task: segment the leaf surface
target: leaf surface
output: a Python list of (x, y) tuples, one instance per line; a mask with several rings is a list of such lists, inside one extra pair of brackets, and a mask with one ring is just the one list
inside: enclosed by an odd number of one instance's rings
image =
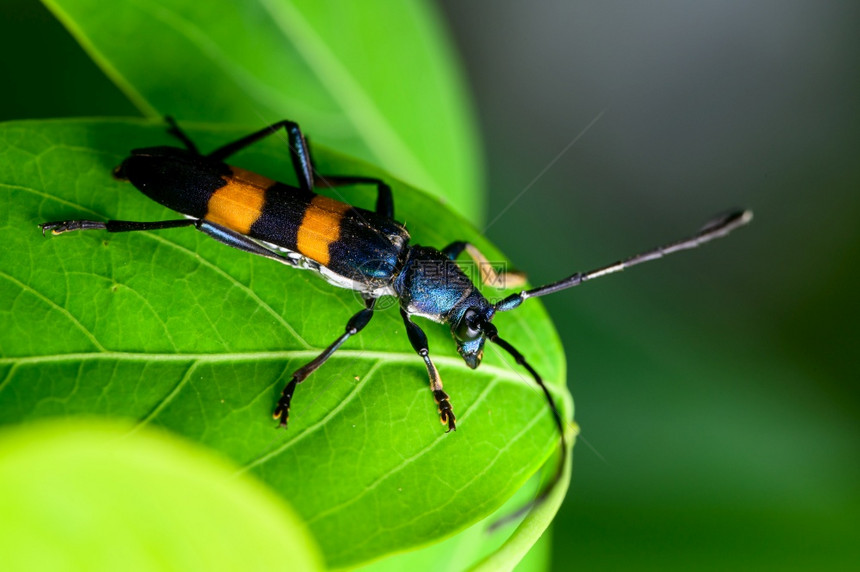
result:
[(289, 554), (289, 564), (296, 570), (322, 570), (321, 559), (303, 524), (276, 495), (251, 478), (235, 478), (235, 468), (197, 447), (160, 432), (147, 430), (130, 433), (126, 424), (67, 419), (29, 425), (0, 432), (0, 488), (7, 493), (0, 497), (0, 546), (5, 570), (166, 570), (257, 570), (271, 567)]
[[(446, 537), (492, 513), (539, 468), (557, 447), (557, 436), (546, 403), (527, 373), (489, 347), (483, 365), (473, 372), (459, 359), (447, 327), (420, 320), (458, 418), (458, 431), (446, 435), (438, 419), (423, 363), (409, 345), (398, 311), (383, 299), (371, 323), (296, 390), (288, 430), (276, 431), (271, 411), (287, 376), (332, 342), (361, 305), (354, 292), (332, 287), (315, 275), (232, 249), (188, 228), (115, 234), (92, 231), (43, 238), (35, 225), (42, 221), (70, 219), (164, 220), (178, 217), (109, 174), (131, 148), (173, 143), (160, 123), (116, 120), (7, 123), (0, 128), (0, 233), (4, 246), (0, 275), (0, 420), (7, 424), (57, 416), (103, 415), (166, 428), (218, 451), (277, 490), (306, 521), (331, 566), (350, 566)], [(545, 377), (568, 419), (572, 411), (559, 341), (540, 304), (531, 302), (494, 320), (503, 336), (521, 350)], [(463, 220), (423, 194), (392, 179), (398, 219), (406, 222), (415, 243), (442, 246), (458, 238), (472, 241), (493, 260), (504, 259)], [(288, 183), (294, 181), (284, 143), (273, 137), (230, 161)], [(371, 167), (320, 148), (314, 150), (320, 172), (389, 177)], [(188, 125), (189, 132), (204, 152), (243, 134), (227, 129)], [(375, 188), (337, 188), (337, 195), (359, 206), (372, 207)]]

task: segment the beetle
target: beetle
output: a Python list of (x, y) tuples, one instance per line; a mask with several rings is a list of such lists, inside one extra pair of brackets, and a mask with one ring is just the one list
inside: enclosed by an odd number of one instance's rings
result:
[[(513, 286), (525, 282), (521, 273), (494, 271), (484, 255), (471, 243), (459, 240), (439, 249), (411, 244), (408, 230), (394, 218), (394, 202), (390, 186), (380, 179), (360, 176), (316, 174), (308, 143), (296, 122), (283, 120), (204, 154), (170, 116), (168, 133), (177, 138), (184, 146), (160, 146), (136, 149), (113, 171), (116, 178), (127, 181), (151, 199), (185, 216), (181, 219), (146, 222), (71, 220), (40, 223), (42, 233), (60, 234), (81, 230), (104, 230), (111, 233), (155, 230), (191, 226), (226, 245), (294, 267), (313, 271), (333, 285), (359, 292), (366, 306), (349, 319), (344, 332), (316, 357), (293, 373), (282, 392), (273, 413), (280, 426), (287, 426), (291, 401), (298, 384), (312, 374), (348, 340), (366, 327), (381, 296), (397, 298), (409, 341), (425, 366), (440, 420), (450, 432), (456, 428), (456, 418), (439, 373), (430, 356), (427, 337), (413, 318), (420, 317), (449, 326), (460, 356), (472, 370), (480, 365), (486, 340), (502, 348), (527, 370), (544, 394), (560, 436), (561, 458), (556, 475), (538, 496), (538, 501), (546, 496), (561, 473), (566, 453), (564, 423), (544, 380), (519, 351), (500, 336), (492, 321), (497, 313), (513, 310), (526, 300), (551, 294), (674, 252), (695, 247), (726, 234), (752, 220), (752, 212), (738, 209), (714, 219), (692, 236), (587, 272), (577, 272), (554, 283), (514, 293), (492, 304), (454, 261), (464, 252), (481, 268), (481, 282), (494, 286)], [(286, 131), (290, 157), (298, 182), (294, 187), (225, 163), (231, 155), (280, 130)], [(375, 209), (369, 211), (313, 192), (319, 180), (330, 186), (368, 184), (378, 188)]]

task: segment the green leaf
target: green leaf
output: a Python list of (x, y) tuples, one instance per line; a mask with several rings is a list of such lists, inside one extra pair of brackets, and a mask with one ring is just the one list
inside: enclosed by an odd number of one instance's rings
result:
[[(354, 292), (331, 287), (311, 272), (295, 270), (230, 248), (190, 229), (114, 234), (86, 232), (43, 238), (36, 225), (42, 221), (76, 218), (140, 220), (163, 220), (177, 217), (110, 174), (132, 148), (174, 143), (161, 123), (117, 120), (7, 123), (0, 126), (0, 239), (4, 244), (0, 274), (0, 420), (6, 424), (56, 416), (105, 415), (163, 427), (221, 452), (284, 496), (306, 522), (331, 566), (353, 565), (448, 537), (492, 513), (535, 472), (557, 447), (558, 437), (545, 401), (526, 372), (490, 347), (479, 370), (470, 371), (457, 355), (447, 327), (421, 321), (458, 418), (458, 431), (447, 435), (440, 425), (422, 361), (412, 351), (397, 310), (378, 311), (369, 325), (297, 389), (288, 430), (276, 431), (270, 414), (288, 374), (310, 360), (342, 332), (347, 319), (362, 306)], [(398, 216), (410, 229), (414, 243), (441, 246), (459, 238), (472, 241), (493, 260), (505, 260), (463, 220), (423, 194), (369, 166), (318, 147), (314, 154), (322, 173), (380, 176), (392, 182)], [(523, 352), (547, 380), (560, 407), (569, 418), (572, 409), (559, 341), (541, 305), (530, 300), (515, 312), (500, 314), (495, 322), (503, 336)], [(272, 137), (230, 161), (286, 182), (295, 182), (283, 142)], [(189, 132), (204, 152), (244, 134), (223, 128), (189, 125)], [(375, 199), (375, 188), (337, 189), (352, 204), (370, 207)]]
[(175, 115), (178, 119), (243, 124), (258, 127), (285, 118), (298, 121), (314, 140), (378, 165), (407, 182), (445, 199), (456, 211), (480, 220), (483, 186), (477, 134), (460, 72), (436, 12), (423, 1), (391, 2), (380, 0), (352, 3), (329, 0), (215, 0), (208, 2), (189, 0), (117, 0), (107, 3), (94, 0), (43, 0), (93, 58), (147, 116)]
[[(533, 479), (495, 513), (481, 522), (453, 537), (423, 549), (394, 556), (362, 568), (362, 572), (390, 572), (427, 569), (437, 572), (468, 570), (475, 572), (494, 572), (515, 569), (519, 572), (546, 570), (549, 557), (549, 535), (547, 525), (552, 521), (564, 498), (570, 478), (570, 464), (568, 463), (559, 486), (553, 490), (548, 498), (531, 512), (508, 538), (495, 534), (490, 534), (490, 528), (503, 518), (524, 505), (536, 495), (538, 479)], [(568, 437), (571, 446), (578, 429), (574, 426)]]
[(0, 547), (4, 570), (210, 570), (269, 569), (288, 559), (291, 570), (322, 570), (320, 555), (299, 518), (275, 495), (252, 478), (234, 478), (235, 468), (205, 451), (160, 432), (145, 430), (130, 434), (128, 425), (66, 420), (33, 425), (0, 432), (0, 526)]

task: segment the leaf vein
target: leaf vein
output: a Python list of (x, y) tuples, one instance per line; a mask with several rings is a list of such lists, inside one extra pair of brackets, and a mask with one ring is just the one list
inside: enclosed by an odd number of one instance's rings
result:
[[(151, 239), (173, 248), (180, 252), (198, 260), (200, 264), (220, 275), (254, 301), (265, 311), (275, 318), (290, 335), (307, 348), (311, 347), (303, 337), (278, 313), (267, 303), (263, 300), (249, 287), (242, 283), (225, 271), (205, 258), (175, 242), (153, 233), (139, 233)], [(61, 199), (52, 195), (33, 188), (4, 184), (0, 184), (0, 186), (15, 188), (41, 196), (88, 213), (100, 218), (110, 218), (103, 214), (92, 210), (74, 202)]]
[[(381, 534), (389, 534), (394, 530), (406, 528), (418, 521), (437, 514), (445, 514), (449, 507), (455, 503), (459, 494), (481, 478), (492, 471), (495, 465), (505, 452), (511, 448), (520, 439), (539, 421), (547, 417), (548, 410), (544, 410), (542, 414), (533, 417), (502, 447), (498, 449), (496, 454), (491, 461), (484, 466), (483, 470), (473, 473), (468, 481), (460, 488), (450, 487), (453, 492), (446, 503), (440, 504), (425, 512), (413, 514), (411, 519), (403, 522), (394, 528), (379, 528), (364, 536), (355, 546), (362, 546), (369, 543)], [(374, 483), (359, 495), (342, 504), (346, 507), (365, 494), (366, 491), (378, 483)], [(522, 468), (512, 473), (509, 480), (513, 480), (526, 469)], [(473, 509), (492, 505), (492, 501), (488, 499), (479, 506), (472, 506)], [(314, 521), (319, 517), (315, 516), (308, 521), (309, 523)], [(330, 512), (341, 507), (334, 507), (325, 512)], [(384, 475), (380, 480), (388, 477), (390, 475)], [(475, 405), (480, 401), (476, 400)]]
[(170, 404), (187, 384), (191, 378), (192, 374), (197, 368), (200, 362), (195, 360), (188, 367), (171, 391), (160, 400), (147, 415), (142, 418), (135, 427), (134, 431), (149, 423), (153, 419)]
[(325, 426), (328, 421), (340, 411), (344, 409), (357, 395), (359, 389), (366, 385), (382, 362), (381, 360), (376, 360), (369, 370), (358, 383), (354, 385), (344, 399), (340, 400), (337, 405), (326, 413), (326, 415), (317, 422), (305, 428), (290, 439), (271, 451), (260, 456), (246, 463), (236, 474), (242, 474), (267, 461), (279, 455)]
[[(306, 523), (311, 524), (331, 514), (356, 503), (376, 488), (383, 482), (421, 457), (440, 444), (447, 434), (440, 434), (435, 439), (412, 455), (403, 459), (396, 465), (377, 476), (373, 482), (364, 487), (361, 493), (337, 505), (332, 506), (308, 519)], [(478, 397), (469, 404), (459, 419), (462, 422), (469, 418), (476, 407), (485, 400), (490, 391), (497, 385), (499, 377), (493, 377), (492, 381), (485, 385)]]
[(83, 333), (96, 349), (102, 352), (107, 352), (106, 348), (100, 343), (92, 332), (78, 320), (74, 315), (61, 305), (57, 304), (31, 286), (28, 285), (18, 280), (12, 276), (4, 272), (0, 271), (0, 276), (18, 287), (23, 291), (31, 294), (54, 310), (65, 317), (78, 329)]

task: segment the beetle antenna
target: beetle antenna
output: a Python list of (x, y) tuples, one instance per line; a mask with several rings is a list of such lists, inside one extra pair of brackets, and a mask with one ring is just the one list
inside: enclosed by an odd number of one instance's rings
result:
[(498, 336), (497, 328), (489, 322), (482, 322), (479, 326), (490, 341), (500, 346), (512, 356), (518, 364), (526, 368), (542, 390), (552, 413), (555, 423), (560, 435), (560, 442), (561, 450), (558, 464), (555, 473), (533, 500), (511, 514), (505, 516), (489, 526), (488, 531), (490, 532), (522, 516), (536, 506), (542, 503), (550, 494), (563, 475), (567, 454), (567, 449), (564, 426), (560, 413), (545, 383), (537, 372), (526, 360), (523, 355), (508, 342)]
[(663, 245), (614, 263), (586, 272), (578, 272), (564, 279), (544, 286), (514, 294), (502, 300), (495, 305), (496, 311), (507, 311), (518, 307), (525, 299), (547, 295), (576, 286), (588, 280), (619, 272), (627, 268), (646, 262), (658, 259), (673, 253), (698, 247), (712, 240), (726, 236), (732, 231), (750, 222), (754, 218), (751, 210), (735, 210), (715, 218), (706, 224), (693, 236)]

